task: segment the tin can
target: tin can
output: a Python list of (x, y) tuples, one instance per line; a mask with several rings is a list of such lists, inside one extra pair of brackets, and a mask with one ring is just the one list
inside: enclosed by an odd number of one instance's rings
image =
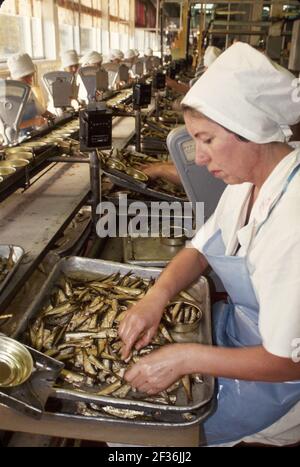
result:
[(10, 387), (17, 386), (25, 382), (31, 375), (34, 366), (32, 357), (28, 349), (22, 344), (15, 340), (5, 336), (0, 336), (0, 387)]

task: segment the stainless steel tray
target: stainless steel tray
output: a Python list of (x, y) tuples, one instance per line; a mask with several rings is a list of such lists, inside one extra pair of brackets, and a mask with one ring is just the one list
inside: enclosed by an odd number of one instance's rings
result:
[(128, 190), (138, 192), (147, 196), (153, 199), (172, 202), (177, 201), (182, 203), (188, 200), (183, 198), (182, 198), (159, 191), (153, 189), (148, 187), (144, 184), (131, 178), (131, 181), (124, 177), (121, 172), (111, 169), (109, 170), (105, 168), (103, 171), (115, 185), (120, 186)]
[[(41, 311), (44, 306), (48, 304), (53, 288), (58, 284), (63, 275), (74, 279), (78, 278), (91, 279), (118, 272), (124, 275), (129, 271), (143, 278), (156, 278), (162, 270), (155, 268), (144, 268), (133, 265), (125, 265), (120, 263), (76, 257), (69, 257), (60, 261), (54, 268), (40, 292), (30, 307), (24, 314), (21, 320), (17, 323), (13, 337), (18, 337), (22, 341), (22, 334), (28, 326), (28, 321)], [(205, 406), (212, 400), (214, 393), (214, 378), (207, 376), (203, 376), (203, 383), (193, 384), (193, 401), (187, 404), (183, 389), (178, 390), (177, 405), (170, 405), (156, 404), (135, 399), (119, 399), (107, 396), (98, 396), (92, 393), (71, 389), (64, 387), (56, 390), (56, 396), (67, 399), (92, 402), (102, 405), (150, 412), (171, 413), (176, 414), (181, 417), (182, 413), (198, 411)], [(198, 281), (189, 291), (199, 303), (201, 302), (204, 309), (204, 315), (197, 332), (183, 333), (179, 334), (173, 333), (173, 338), (178, 342), (196, 342), (208, 344), (212, 343), (209, 290), (207, 280), (202, 276)]]
[(12, 258), (14, 262), (14, 266), (13, 267), (2, 282), (0, 282), (0, 295), (4, 289), (8, 283), (9, 283), (18, 267), (25, 253), (23, 248), (19, 246), (13, 245), (0, 244), (0, 256), (6, 258), (8, 258), (10, 253), (10, 249), (11, 249), (13, 250), (13, 254)]
[(123, 248), (123, 254), (124, 262), (126, 263), (138, 265), (144, 267), (151, 267), (162, 268), (166, 266), (171, 260), (184, 246), (184, 244), (177, 246), (164, 245), (161, 241), (161, 237), (142, 238), (144, 237), (131, 237), (130, 236), (122, 238)]
[[(59, 397), (62, 402), (62, 406), (59, 413), (48, 409), (45, 413), (54, 413), (56, 419), (66, 419), (74, 422), (82, 420), (87, 421), (96, 421), (102, 423), (108, 422), (115, 423), (118, 428), (121, 424), (125, 427), (129, 425), (135, 426), (154, 427), (161, 428), (168, 427), (185, 428), (197, 424), (202, 423), (213, 413), (216, 408), (216, 398), (212, 398), (207, 404), (196, 411), (189, 411), (187, 419), (187, 413), (183, 413), (175, 414), (170, 412), (168, 413), (161, 414), (161, 412), (156, 410), (155, 414), (151, 414), (152, 419), (151, 421), (149, 416), (147, 420), (147, 411), (145, 411), (145, 416), (131, 420), (122, 418), (104, 413), (97, 415), (83, 415), (76, 413), (76, 406), (78, 399), (73, 399), (72, 394), (66, 393), (65, 391), (57, 389), (52, 392), (53, 397)], [(86, 395), (86, 402), (91, 402), (89, 399), (89, 395)]]

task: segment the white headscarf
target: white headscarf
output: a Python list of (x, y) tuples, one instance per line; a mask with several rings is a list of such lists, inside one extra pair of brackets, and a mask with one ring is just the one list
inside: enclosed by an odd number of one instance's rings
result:
[(92, 65), (100, 63), (101, 64), (103, 59), (102, 54), (101, 54), (96, 51), (91, 51), (87, 53), (82, 57), (81, 62), (83, 66), (88, 65)]
[(24, 77), (32, 74), (35, 72), (35, 68), (31, 58), (27, 53), (17, 53), (8, 58), (7, 63), (10, 73), (12, 79), (18, 80)]
[(126, 51), (125, 54), (125, 59), (131, 59), (136, 57), (136, 54), (134, 50), (132, 49), (130, 49)]
[(273, 62), (269, 58), (246, 43), (239, 42), (226, 49), (198, 80), (189, 91), (181, 103), (200, 112), (226, 128), (246, 138), (251, 141), (259, 144), (277, 141), (282, 142), (287, 141), (291, 134), (290, 126), (300, 121), (300, 105), (295, 95), (295, 88), (297, 81), (290, 72)]
[(109, 60), (112, 61), (116, 59), (121, 60), (125, 59), (124, 58), (124, 54), (121, 50), (117, 49), (112, 49), (109, 54)]
[(212, 46), (208, 46), (205, 51), (203, 60), (204, 66), (208, 68), (218, 57), (222, 52), (218, 47)]
[(62, 54), (61, 59), (63, 68), (66, 68), (70, 66), (74, 66), (79, 64), (79, 58), (77, 53), (76, 50), (73, 49), (71, 50), (66, 51)]
[(153, 49), (149, 47), (149, 48), (146, 49), (144, 53), (144, 56), (150, 57), (153, 56)]

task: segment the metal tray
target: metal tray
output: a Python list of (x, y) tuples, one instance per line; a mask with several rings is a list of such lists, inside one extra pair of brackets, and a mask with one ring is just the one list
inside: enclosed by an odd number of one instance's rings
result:
[[(156, 278), (162, 270), (155, 268), (144, 268), (133, 265), (126, 265), (114, 262), (76, 257), (69, 257), (60, 261), (54, 268), (32, 305), (24, 314), (21, 319), (16, 325), (13, 337), (21, 338), (28, 325), (29, 320), (39, 313), (45, 305), (49, 303), (51, 293), (56, 284), (59, 284), (62, 275), (72, 278), (81, 278), (90, 279), (120, 271), (123, 276), (129, 271), (143, 278)], [(187, 405), (182, 387), (178, 392), (177, 405), (172, 406), (152, 403), (134, 399), (119, 399), (107, 396), (98, 396), (92, 393), (66, 388), (56, 389), (56, 396), (64, 399), (69, 398), (79, 401), (84, 401), (88, 398), (89, 402), (93, 402), (102, 405), (125, 408), (142, 411), (168, 413), (178, 414), (181, 418), (181, 414), (199, 410), (212, 400), (214, 393), (214, 378), (209, 376), (203, 376), (203, 383), (193, 384), (193, 401)], [(201, 276), (198, 282), (191, 287), (190, 292), (194, 297), (204, 307), (204, 316), (200, 323), (198, 331), (178, 334), (172, 333), (175, 342), (196, 342), (208, 344), (212, 344), (209, 290), (206, 278)]]
[(120, 186), (128, 190), (137, 192), (143, 194), (152, 199), (155, 199), (163, 201), (167, 201), (172, 202), (177, 201), (182, 203), (188, 200), (179, 197), (158, 191), (151, 188), (147, 187), (147, 185), (139, 181), (135, 181), (132, 177), (130, 177), (131, 181), (127, 181), (129, 177), (125, 178), (122, 173), (113, 169), (107, 169), (103, 169), (103, 171), (115, 185)]
[(0, 295), (4, 289), (11, 279), (18, 267), (25, 253), (24, 249), (22, 247), (14, 245), (9, 245), (1, 244), (0, 247), (0, 256), (3, 257), (8, 258), (10, 253), (10, 248), (14, 249), (13, 250), (13, 256), (14, 266), (1, 283), (0, 281)]
[(177, 246), (164, 245), (161, 241), (161, 237), (144, 238), (142, 237), (132, 237), (128, 236), (123, 238), (123, 252), (124, 262), (126, 263), (138, 265), (144, 267), (154, 267), (161, 268), (167, 266), (171, 260), (184, 246), (184, 244)]
[[(173, 414), (175, 413), (164, 413), (162, 417), (161, 411), (156, 411), (155, 414), (151, 414), (152, 419), (151, 421), (149, 416), (147, 420), (147, 410), (145, 410), (145, 417), (142, 416), (133, 420), (121, 418), (104, 413), (97, 415), (82, 415), (77, 413), (76, 404), (78, 403), (78, 399), (73, 399), (72, 394), (66, 393), (65, 391), (57, 389), (53, 391), (50, 396), (55, 398), (59, 397), (63, 405), (58, 413), (57, 410), (52, 410), (46, 407), (46, 413), (53, 413), (56, 419), (66, 419), (74, 422), (87, 421), (94, 421), (102, 423), (108, 422), (115, 423), (118, 428), (121, 424), (125, 427), (129, 425), (134, 426), (154, 427), (161, 428), (168, 427), (185, 428), (197, 424), (202, 423), (215, 411), (217, 403), (215, 398), (213, 398), (204, 406), (195, 411), (190, 411), (187, 413)], [(87, 403), (91, 402), (87, 394), (85, 401)]]

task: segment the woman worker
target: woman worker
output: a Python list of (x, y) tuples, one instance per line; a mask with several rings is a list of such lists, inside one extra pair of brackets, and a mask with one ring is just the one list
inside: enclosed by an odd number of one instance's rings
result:
[(77, 53), (76, 50), (72, 49), (66, 51), (62, 54), (61, 59), (62, 66), (64, 70), (71, 73), (75, 76), (80, 66), (79, 62), (79, 58)]
[[(95, 67), (99, 69), (100, 69), (102, 64), (103, 58), (102, 54), (97, 52), (98, 51), (89, 51), (82, 57), (81, 61), (82, 67), (91, 66)], [(77, 76), (77, 85), (79, 86), (78, 95), (78, 99), (81, 104), (86, 104), (88, 101), (88, 97), (87, 92), (79, 76)]]
[[(34, 77), (36, 70), (31, 58), (27, 53), (17, 53), (8, 58), (7, 65), (12, 79), (22, 82), (33, 88)], [(22, 120), (20, 126), (24, 133), (30, 129), (47, 124), (49, 118), (55, 117), (50, 112), (46, 111), (36, 97), (32, 89), (23, 114)]]
[(196, 162), (207, 167), (214, 176), (223, 180), (228, 184), (213, 215), (198, 232), (188, 247), (178, 254), (161, 275), (154, 286), (139, 303), (130, 309), (119, 327), (119, 334), (123, 342), (122, 356), (126, 359), (133, 345), (139, 349), (147, 344), (155, 334), (165, 306), (178, 292), (193, 283), (210, 265), (219, 276), (228, 294), (228, 301), (214, 304), (213, 315), (215, 346), (192, 343), (178, 343), (165, 346), (142, 358), (126, 372), (125, 379), (138, 390), (151, 394), (164, 390), (185, 374), (200, 373), (218, 377), (218, 406), (216, 412), (203, 424), (208, 445), (235, 442), (239, 440), (258, 441), (276, 444), (291, 444), (300, 440), (300, 220), (300, 149), (293, 150), (287, 142), (291, 132), (289, 127), (300, 120), (300, 109), (292, 94), (294, 76), (245, 43), (236, 43), (224, 52), (199, 79), (183, 100), (183, 106), (186, 125), (196, 144)]

